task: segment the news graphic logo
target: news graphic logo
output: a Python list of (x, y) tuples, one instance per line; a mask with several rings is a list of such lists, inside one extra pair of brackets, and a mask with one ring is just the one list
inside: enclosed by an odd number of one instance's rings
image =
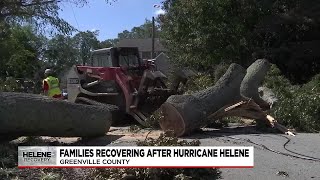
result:
[(18, 149), (18, 165), (21, 167), (26, 166), (30, 167), (43, 166), (52, 166), (56, 165), (57, 154), (56, 151), (56, 147), (45, 146), (41, 147), (35, 146), (19, 146)]
[(194, 147), (190, 146), (186, 147), (176, 147), (168, 146), (156, 147), (144, 146), (136, 147), (114, 146), (115, 147), (107, 146), (68, 146), (46, 147), (34, 147), (19, 147), (19, 167), (23, 168), (32, 167), (37, 167), (41, 168), (46, 167), (58, 167), (63, 168), (67, 167), (72, 168), (95, 168), (99, 167), (104, 168), (177, 168), (253, 168), (254, 164), (254, 147), (237, 147), (233, 146), (225, 147)]

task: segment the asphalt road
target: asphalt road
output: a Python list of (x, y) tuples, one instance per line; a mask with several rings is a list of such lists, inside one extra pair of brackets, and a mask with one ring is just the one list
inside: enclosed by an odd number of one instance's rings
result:
[[(223, 179), (232, 180), (268, 180), (287, 179), (302, 180), (307, 179), (316, 180), (320, 179), (320, 134), (316, 134), (298, 133), (295, 137), (280, 134), (270, 133), (271, 134), (258, 132), (252, 127), (237, 128), (229, 128), (221, 130), (209, 129), (205, 129), (201, 132), (195, 134), (190, 137), (181, 138), (187, 140), (192, 140), (199, 139), (201, 143), (201, 146), (254, 146), (254, 168), (246, 169), (219, 169), (223, 172), (221, 175)], [(134, 140), (143, 140), (148, 132), (133, 133), (131, 136), (125, 135), (109, 144), (108, 146), (118, 145), (122, 146), (135, 145)], [(155, 137), (161, 132), (154, 132), (148, 135)], [(313, 157), (318, 159), (313, 160), (307, 160)]]
[[(207, 136), (205, 139), (200, 139), (202, 146), (232, 146), (236, 145), (243, 146), (254, 146), (254, 168), (250, 169), (221, 169), (223, 179), (254, 180), (267, 179), (265, 180), (288, 179), (302, 180), (307, 179), (320, 179), (320, 134), (307, 134), (303, 133), (293, 137), (289, 137), (284, 135), (270, 134), (233, 134), (225, 135), (222, 137), (211, 137)], [(317, 161), (307, 160), (311, 157), (319, 158), (315, 160)], [(306, 158), (308, 159), (302, 159), (298, 157)], [(289, 143), (287, 138), (290, 138)], [(299, 153), (300, 154), (295, 154), (294, 152)], [(293, 152), (289, 152), (288, 150), (293, 151)], [(250, 142), (246, 141), (250, 139)], [(287, 143), (285, 147), (283, 146)]]

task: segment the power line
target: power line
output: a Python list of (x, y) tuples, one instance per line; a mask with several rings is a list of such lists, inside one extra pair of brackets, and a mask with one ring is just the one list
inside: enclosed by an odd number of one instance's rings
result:
[[(85, 61), (82, 55), (83, 53), (82, 45), (83, 47), (83, 45), (87, 45), (87, 43), (85, 39), (83, 37), (81, 33), (80, 33), (81, 41), (80, 51), (81, 53), (82, 64), (85, 65)], [(72, 4), (70, 2), (70, 4), (74, 18), (78, 27), (78, 32), (80, 32), (81, 32), (80, 27), (75, 14)]]
[(80, 27), (77, 20), (73, 7), (71, 3), (69, 2), (70, 5), (72, 10), (73, 15), (77, 25), (78, 29), (79, 31), (80, 29)]

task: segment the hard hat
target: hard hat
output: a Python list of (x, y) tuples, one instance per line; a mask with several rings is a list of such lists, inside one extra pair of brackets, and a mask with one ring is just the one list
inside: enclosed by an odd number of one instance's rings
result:
[(45, 72), (45, 74), (49, 74), (53, 72), (51, 69), (46, 69)]

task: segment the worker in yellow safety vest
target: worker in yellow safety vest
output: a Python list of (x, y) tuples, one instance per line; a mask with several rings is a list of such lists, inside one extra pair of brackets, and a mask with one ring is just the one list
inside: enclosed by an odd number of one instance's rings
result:
[(44, 75), (45, 75), (45, 79), (43, 81), (43, 89), (44, 95), (54, 98), (58, 98), (60, 99), (62, 98), (62, 94), (60, 89), (59, 86), (59, 79), (53, 76), (53, 71), (50, 69), (46, 69)]

